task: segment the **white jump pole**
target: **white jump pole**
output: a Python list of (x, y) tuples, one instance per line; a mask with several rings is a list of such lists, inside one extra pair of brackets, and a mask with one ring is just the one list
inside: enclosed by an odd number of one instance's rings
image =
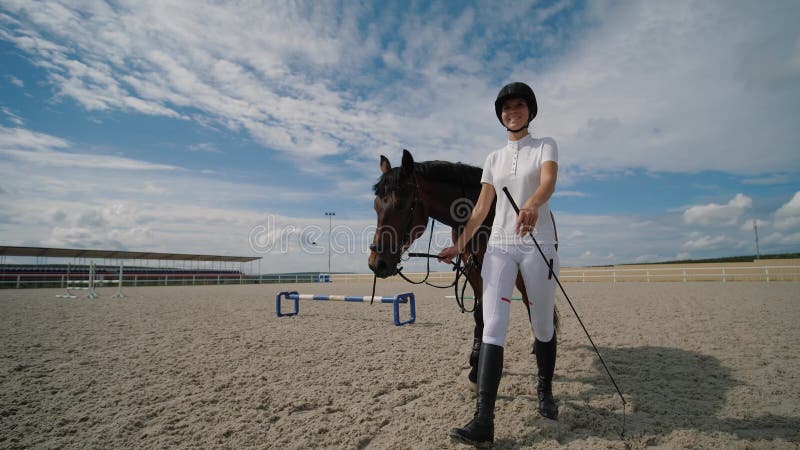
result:
[(128, 297), (122, 292), (123, 280), (123, 265), (121, 262), (119, 269), (119, 274), (118, 287), (117, 292), (111, 297), (114, 298), (123, 298)]
[(89, 272), (89, 288), (87, 293), (86, 298), (94, 299), (99, 297), (95, 290), (95, 263), (91, 261)]
[(66, 281), (65, 283), (66, 289), (64, 294), (61, 294), (55, 296), (58, 298), (68, 298), (72, 299), (76, 298), (76, 296), (70, 292), (69, 288), (70, 276), (70, 265), (68, 262), (67, 267)]

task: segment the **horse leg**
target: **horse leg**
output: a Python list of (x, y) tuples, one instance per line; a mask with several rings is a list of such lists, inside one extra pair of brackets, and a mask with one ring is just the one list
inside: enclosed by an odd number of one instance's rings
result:
[(474, 295), (476, 299), (473, 313), (473, 317), (475, 324), (473, 334), (473, 343), (469, 359), (470, 371), (468, 377), (471, 383), (477, 383), (477, 375), (478, 361), (481, 347), (482, 337), (484, 326), (481, 297), (482, 297), (482, 280), (478, 269), (474, 267), (466, 274), (469, 283), (473, 290)]
[[(482, 286), (481, 267), (484, 254), (486, 250), (485, 240), (486, 234), (481, 235), (479, 232), (473, 239), (473, 245), (477, 244), (462, 254), (462, 260), (466, 268), (464, 275), (473, 291), (475, 299), (473, 313), (473, 318), (475, 323), (473, 333), (473, 342), (469, 358), (470, 371), (468, 377), (469, 381), (474, 384), (477, 384), (477, 379), (478, 363), (482, 340), (484, 325), (482, 307)], [(452, 232), (453, 243), (457, 241), (459, 234), (459, 229), (453, 227)], [(457, 291), (457, 295), (461, 294)]]

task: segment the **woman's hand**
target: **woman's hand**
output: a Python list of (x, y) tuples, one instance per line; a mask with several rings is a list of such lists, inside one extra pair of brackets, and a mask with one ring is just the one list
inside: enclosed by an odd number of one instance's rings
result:
[(538, 219), (538, 208), (528, 207), (520, 209), (517, 219), (515, 228), (518, 235), (523, 236), (523, 237), (534, 230), (535, 225)]
[(453, 262), (451, 261), (460, 253), (456, 246), (452, 246), (444, 249), (438, 254), (438, 260), (449, 264)]

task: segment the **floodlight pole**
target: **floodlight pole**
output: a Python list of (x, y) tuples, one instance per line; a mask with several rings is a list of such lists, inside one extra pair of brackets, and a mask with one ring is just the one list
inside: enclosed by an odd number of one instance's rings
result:
[(332, 237), (331, 233), (332, 227), (332, 217), (335, 216), (335, 212), (325, 212), (325, 216), (329, 217), (329, 227), (328, 250), (328, 273), (330, 276), (331, 270), (331, 241)]
[(760, 253), (758, 235), (757, 223), (756, 219), (753, 219), (753, 227), (755, 236), (756, 256), (756, 260), (760, 260)]

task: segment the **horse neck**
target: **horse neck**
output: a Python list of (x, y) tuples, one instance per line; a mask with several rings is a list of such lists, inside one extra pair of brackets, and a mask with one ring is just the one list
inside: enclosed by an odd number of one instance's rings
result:
[(454, 227), (465, 224), (462, 222), (458, 222), (452, 217), (451, 210), (451, 206), (465, 196), (474, 205), (477, 200), (480, 190), (473, 187), (457, 185), (442, 182), (425, 180), (421, 180), (418, 184), (421, 199), (425, 205), (428, 215), (439, 222), (451, 227)]

